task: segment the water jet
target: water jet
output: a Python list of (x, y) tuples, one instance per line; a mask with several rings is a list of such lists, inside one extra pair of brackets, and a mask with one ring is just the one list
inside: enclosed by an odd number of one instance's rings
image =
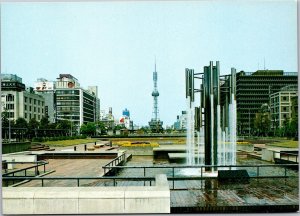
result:
[[(224, 165), (236, 165), (236, 100), (235, 96), (236, 68), (231, 68), (231, 75), (220, 76), (220, 66), (218, 60), (214, 66), (212, 61), (211, 61), (209, 66), (204, 66), (204, 71), (200, 73), (194, 73), (194, 69), (190, 69), (186, 68), (185, 72), (186, 82), (187, 123), (187, 134), (186, 143), (187, 149), (186, 157), (187, 165), (208, 165), (213, 166)], [(221, 92), (226, 94), (226, 99), (225, 104), (221, 107), (220, 98)], [(195, 93), (199, 93), (199, 106), (195, 107)], [(201, 80), (200, 88), (195, 88), (195, 79)], [(216, 171), (216, 168), (207, 167), (205, 171)], [(220, 88), (220, 82), (225, 82), (224, 87)]]

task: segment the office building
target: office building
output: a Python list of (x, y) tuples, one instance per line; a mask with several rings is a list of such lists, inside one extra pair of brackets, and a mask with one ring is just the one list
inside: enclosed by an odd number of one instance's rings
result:
[(41, 95), (35, 94), (32, 87), (25, 87), (25, 84), (22, 83), (22, 79), (16, 75), (10, 74), (1, 74), (1, 104), (2, 104), (1, 108), (1, 112), (5, 112), (9, 120), (16, 120), (19, 118), (24, 118), (28, 122), (33, 118), (39, 121), (44, 117), (45, 113), (45, 100)]
[(181, 115), (179, 116), (178, 114), (177, 117), (176, 122), (174, 124), (174, 129), (177, 130), (183, 130), (183, 131), (187, 129), (187, 113), (186, 111), (182, 111)]
[(72, 121), (73, 125), (77, 126), (78, 128), (83, 124), (90, 122), (95, 122), (99, 120), (100, 116), (100, 101), (97, 95), (98, 95), (96, 86), (90, 87), (86, 90), (80, 87), (78, 80), (70, 74), (60, 74), (56, 81), (55, 86), (56, 115), (56, 120), (68, 120)]
[(51, 81), (49, 81), (43, 78), (39, 78), (34, 84), (34, 90), (36, 93), (37, 94), (42, 96), (43, 98), (44, 96), (45, 104), (45, 115), (48, 119), (50, 123), (55, 123), (56, 121), (56, 103), (55, 86), (55, 82)]
[(270, 107), (271, 119), (272, 125), (271, 123), (271, 128), (276, 129), (282, 127), (283, 127), (284, 123), (290, 121), (292, 117), (292, 113), (295, 114), (295, 110), (296, 106), (295, 105), (295, 101), (293, 102), (292, 103), (293, 99), (297, 98), (298, 92), (298, 86), (296, 85), (291, 85), (284, 87), (279, 91), (273, 94), (271, 94), (271, 102)]
[[(298, 79), (297, 73), (293, 72), (285, 72), (282, 70), (259, 70), (255, 72), (247, 72), (241, 71), (236, 74), (236, 91), (237, 113), (237, 130), (239, 135), (251, 135), (253, 131), (253, 126), (256, 113), (258, 113), (262, 105), (266, 104), (270, 105), (270, 95), (280, 91), (281, 88), (288, 85), (297, 85)], [(226, 87), (228, 87), (228, 82), (224, 82), (221, 86), (221, 105), (224, 105), (225, 101), (225, 95)], [(226, 81), (226, 74), (225, 79)]]
[(75, 130), (79, 131), (80, 126), (89, 122), (96, 122), (100, 120), (100, 100), (98, 97), (98, 86), (89, 86), (87, 90), (83, 89), (78, 81), (75, 77), (70, 74), (60, 74), (56, 81), (48, 81), (44, 79), (38, 79), (35, 85), (35, 89), (36, 93), (42, 95), (45, 99), (45, 106), (46, 114), (50, 122), (57, 122), (61, 120), (68, 120), (72, 122), (72, 126)]

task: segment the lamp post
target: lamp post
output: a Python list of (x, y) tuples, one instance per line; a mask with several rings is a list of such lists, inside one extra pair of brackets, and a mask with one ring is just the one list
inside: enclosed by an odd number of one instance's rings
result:
[(9, 143), (11, 143), (11, 123), (9, 118), (8, 117), (9, 129)]
[(72, 120), (73, 116), (72, 114), (70, 118), (72, 119), (70, 119), (71, 125), (71, 134), (70, 132), (72, 138), (72, 131), (73, 121)]
[(250, 125), (250, 108), (249, 110), (249, 119), (248, 117), (249, 122), (248, 123), (249, 129), (248, 133), (249, 131), (249, 138), (250, 136), (250, 128), (251, 130)]

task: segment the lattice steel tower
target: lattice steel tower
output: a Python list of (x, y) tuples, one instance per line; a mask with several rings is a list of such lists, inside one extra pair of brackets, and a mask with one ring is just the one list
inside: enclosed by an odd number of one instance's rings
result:
[(152, 132), (161, 132), (162, 130), (162, 126), (163, 122), (159, 119), (158, 99), (159, 93), (157, 89), (157, 76), (156, 65), (156, 61), (155, 64), (155, 70), (153, 73), (153, 80), (154, 88), (152, 92), (153, 100), (153, 107), (152, 118), (150, 122), (149, 121), (149, 125), (150, 127)]

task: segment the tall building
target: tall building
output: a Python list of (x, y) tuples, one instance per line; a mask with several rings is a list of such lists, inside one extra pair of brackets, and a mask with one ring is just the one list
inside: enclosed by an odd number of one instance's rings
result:
[(154, 87), (152, 92), (153, 102), (153, 109), (152, 118), (150, 122), (149, 123), (150, 128), (152, 132), (160, 132), (164, 129), (162, 127), (163, 123), (159, 118), (158, 100), (159, 93), (157, 87), (157, 77), (158, 79), (156, 68), (156, 62), (155, 65), (155, 70), (153, 73), (153, 81)]
[[(241, 71), (236, 74), (236, 92), (237, 114), (237, 128), (238, 134), (243, 135), (247, 135), (252, 133), (255, 116), (259, 111), (263, 104), (268, 104), (270, 107), (270, 95), (276, 92), (280, 91), (281, 88), (288, 85), (297, 85), (298, 78), (297, 73), (291, 72), (285, 72), (282, 70), (259, 70), (255, 72), (247, 72)], [(221, 92), (221, 105), (225, 104), (225, 94)], [(221, 88), (228, 87), (228, 82), (224, 82)], [(226, 74), (225, 77), (226, 80)]]
[(109, 107), (109, 112), (106, 114), (105, 110), (101, 110), (100, 113), (100, 121), (104, 124), (107, 129), (111, 129), (114, 128), (115, 124), (115, 119), (112, 112), (112, 107)]
[(273, 94), (271, 94), (271, 102), (270, 107), (271, 119), (272, 125), (271, 123), (271, 128), (276, 129), (283, 126), (285, 122), (285, 121), (289, 121), (292, 117), (292, 112), (294, 115), (293, 109), (295, 105), (292, 102), (293, 98), (297, 98), (298, 92), (298, 86), (296, 85), (288, 85), (290, 86), (283, 87), (280, 91)]
[(34, 93), (33, 88), (29, 87), (25, 89), (25, 84), (22, 83), (22, 79), (16, 75), (10, 74), (1, 74), (1, 105), (2, 103), (1, 112), (7, 113), (7, 118), (10, 120), (16, 120), (19, 118), (24, 118), (28, 122), (33, 118), (39, 121), (44, 117), (45, 113), (45, 101), (43, 97), (39, 95)]
[(126, 107), (124, 111), (123, 109), (122, 115), (125, 116), (130, 117), (130, 112)]
[(96, 122), (97, 118), (100, 114), (100, 103), (97, 97), (98, 93), (97, 92), (97, 88), (91, 87), (87, 90), (82, 89), (77, 79), (70, 74), (60, 74), (56, 81), (56, 87), (55, 91), (56, 95), (56, 116), (57, 120), (68, 120), (72, 121), (74, 125), (80, 126), (83, 124), (90, 122)]
[(128, 129), (132, 129), (131, 124), (133, 124), (132, 120), (131, 122), (130, 119), (130, 113), (128, 109), (126, 107), (125, 110), (122, 111), (122, 116), (119, 120), (119, 124), (123, 125)]
[(35, 85), (35, 90), (38, 94), (42, 95), (45, 99), (46, 109), (46, 113), (48, 117), (50, 122), (56, 122), (62, 120), (68, 120), (72, 122), (72, 126), (79, 131), (80, 125), (90, 122), (95, 122), (100, 120), (100, 100), (98, 97), (98, 86), (91, 86), (86, 90), (81, 87), (77, 79), (70, 74), (60, 74), (56, 81), (50, 82), (44, 79), (38, 79)]
[(49, 81), (43, 78), (39, 78), (34, 84), (34, 90), (35, 92), (45, 98), (45, 115), (48, 119), (50, 123), (55, 123), (56, 121), (56, 103), (55, 86), (55, 82), (51, 81)]
[(178, 114), (176, 122), (174, 124), (174, 129), (177, 130), (186, 130), (187, 128), (187, 113), (186, 111), (182, 111), (181, 115), (179, 116)]

